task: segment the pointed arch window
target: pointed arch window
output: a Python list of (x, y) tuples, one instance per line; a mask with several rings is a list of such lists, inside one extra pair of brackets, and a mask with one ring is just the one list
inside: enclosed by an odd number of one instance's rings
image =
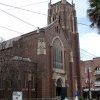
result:
[(54, 40), (53, 45), (53, 64), (54, 68), (57, 68), (62, 69), (63, 67), (63, 48), (59, 39), (58, 38)]

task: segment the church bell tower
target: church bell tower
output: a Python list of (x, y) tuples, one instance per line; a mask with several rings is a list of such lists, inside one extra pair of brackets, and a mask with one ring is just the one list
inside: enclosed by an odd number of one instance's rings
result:
[(54, 4), (50, 4), (52, 3), (51, 0), (50, 1), (48, 5), (48, 16), (47, 23), (48, 25), (56, 20), (58, 20), (61, 27), (65, 32), (68, 31), (75, 33), (77, 33), (77, 21), (75, 8), (73, 4), (72, 5), (68, 2), (66, 0), (62, 0)]
[[(53, 4), (52, 4), (51, 0), (50, 1), (50, 3), (48, 5), (48, 17), (47, 21), (48, 21), (47, 23), (48, 25), (53, 23), (57, 21), (58, 21), (59, 27), (62, 31), (61, 35), (62, 34), (64, 34), (65, 37), (68, 42), (69, 48), (68, 48), (70, 51), (72, 58), (70, 59), (74, 59), (69, 63), (71, 63), (70, 66), (68, 66), (71, 72), (68, 73), (70, 73), (68, 81), (71, 80), (70, 83), (72, 83), (72, 86), (68, 87), (71, 89), (69, 89), (71, 92), (70, 96), (74, 96), (77, 91), (81, 91), (80, 76), (80, 58), (79, 43), (79, 37), (77, 29), (77, 20), (75, 6), (73, 3), (73, 0), (72, 0), (72, 4), (71, 4), (65, 0), (58, 1), (57, 3)], [(66, 44), (67, 46), (67, 43)], [(73, 69), (70, 69), (71, 68)]]

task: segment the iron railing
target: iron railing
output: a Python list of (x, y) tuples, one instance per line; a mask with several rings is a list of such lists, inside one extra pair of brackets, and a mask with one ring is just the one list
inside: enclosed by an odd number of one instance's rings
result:
[[(61, 98), (59, 97), (55, 97), (57, 98), (23, 98), (23, 100), (61, 100)], [(10, 100), (7, 98), (5, 99), (3, 98), (1, 99), (0, 100)]]

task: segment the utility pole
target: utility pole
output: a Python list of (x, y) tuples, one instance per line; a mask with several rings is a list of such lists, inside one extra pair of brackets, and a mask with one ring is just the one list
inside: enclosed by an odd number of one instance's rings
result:
[(92, 96), (91, 98), (91, 89), (90, 76), (90, 71), (88, 67), (88, 83), (89, 93), (88, 94), (89, 100), (91, 100)]

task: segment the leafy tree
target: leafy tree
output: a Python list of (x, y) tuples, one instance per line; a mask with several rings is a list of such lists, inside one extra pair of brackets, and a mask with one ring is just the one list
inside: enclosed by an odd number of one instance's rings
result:
[(100, 0), (89, 0), (89, 8), (87, 10), (87, 14), (91, 22), (91, 26), (90, 24), (91, 27), (96, 27), (99, 31), (100, 34)]

